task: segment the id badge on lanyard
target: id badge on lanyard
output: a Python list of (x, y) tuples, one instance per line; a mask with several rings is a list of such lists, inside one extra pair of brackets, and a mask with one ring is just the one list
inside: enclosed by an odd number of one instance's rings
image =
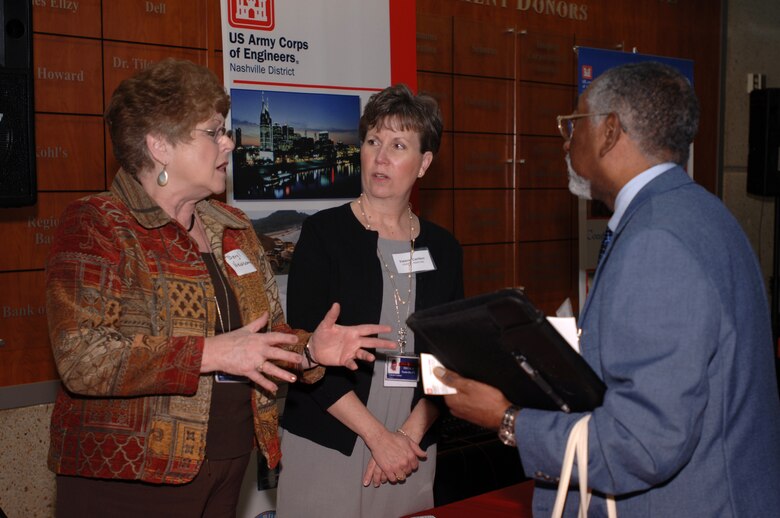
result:
[(416, 387), (420, 377), (420, 359), (417, 355), (401, 354), (387, 356), (385, 361), (384, 386), (389, 387)]

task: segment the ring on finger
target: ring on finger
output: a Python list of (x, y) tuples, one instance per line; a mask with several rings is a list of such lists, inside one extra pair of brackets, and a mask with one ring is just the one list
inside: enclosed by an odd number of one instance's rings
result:
[(263, 373), (264, 366), (266, 362), (266, 360), (263, 360), (259, 366), (257, 367), (257, 371), (261, 373)]

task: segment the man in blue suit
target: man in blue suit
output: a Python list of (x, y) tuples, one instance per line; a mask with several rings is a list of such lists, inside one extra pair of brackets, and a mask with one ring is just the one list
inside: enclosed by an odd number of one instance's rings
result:
[[(619, 517), (747, 517), (780, 515), (780, 410), (766, 292), (755, 256), (740, 226), (719, 200), (694, 182), (680, 166), (686, 163), (699, 118), (698, 102), (690, 83), (673, 68), (655, 62), (614, 67), (597, 78), (580, 98), (574, 115), (559, 118), (570, 176), (570, 190), (580, 197), (598, 199), (615, 211), (608, 225), (613, 235), (598, 266), (595, 279), (580, 317), (582, 355), (607, 385), (603, 405), (593, 411), (589, 426), (588, 484), (594, 491), (590, 516), (606, 514), (604, 494), (615, 495)], [(440, 378), (459, 392), (445, 398), (454, 415), (500, 431), (504, 443), (515, 443), (527, 475), (536, 480), (533, 507), (536, 516), (550, 516), (568, 432), (581, 415), (514, 407), (497, 389), (441, 370)], [(579, 497), (573, 485), (566, 506), (567, 516), (576, 513)]]

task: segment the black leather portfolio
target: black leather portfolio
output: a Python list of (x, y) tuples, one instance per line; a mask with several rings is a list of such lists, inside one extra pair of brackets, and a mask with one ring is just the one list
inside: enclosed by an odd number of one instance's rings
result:
[(585, 361), (567, 342), (547, 320), (542, 312), (532, 303), (521, 289), (505, 289), (418, 311), (409, 316), (407, 324), (415, 333), (415, 341), (424, 340), (429, 350), (445, 367), (462, 375), (491, 385), (501, 390), (508, 399), (521, 407), (578, 412), (590, 410), (601, 405), (606, 387)]

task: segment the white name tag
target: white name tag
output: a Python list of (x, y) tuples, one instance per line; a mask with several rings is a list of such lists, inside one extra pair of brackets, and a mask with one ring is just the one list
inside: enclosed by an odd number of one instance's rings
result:
[(403, 252), (401, 253), (393, 254), (393, 258), (398, 274), (406, 274), (410, 273), (431, 271), (436, 270), (436, 268), (429, 251), (426, 247), (418, 250), (414, 250), (413, 254)]
[(258, 271), (248, 258), (248, 257), (242, 250), (237, 249), (225, 254), (225, 260), (231, 267), (237, 275), (241, 276)]

